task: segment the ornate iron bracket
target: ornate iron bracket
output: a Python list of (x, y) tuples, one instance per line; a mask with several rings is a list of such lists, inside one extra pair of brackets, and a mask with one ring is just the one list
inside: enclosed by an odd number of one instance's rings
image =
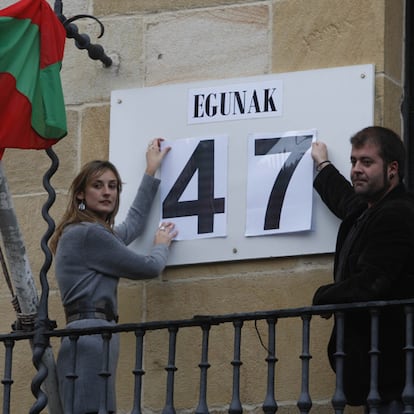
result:
[(92, 44), (90, 41), (90, 37), (86, 34), (80, 34), (77, 26), (73, 22), (82, 18), (90, 18), (96, 21), (100, 26), (101, 32), (98, 38), (102, 37), (104, 33), (104, 25), (95, 17), (90, 15), (84, 14), (77, 15), (67, 19), (63, 14), (63, 5), (62, 0), (55, 0), (54, 7), (54, 11), (58, 18), (62, 23), (66, 30), (67, 38), (71, 38), (75, 39), (75, 44), (78, 49), (86, 49), (90, 58), (94, 60), (100, 60), (106, 68), (112, 66), (112, 59), (106, 55), (102, 46), (98, 44)]

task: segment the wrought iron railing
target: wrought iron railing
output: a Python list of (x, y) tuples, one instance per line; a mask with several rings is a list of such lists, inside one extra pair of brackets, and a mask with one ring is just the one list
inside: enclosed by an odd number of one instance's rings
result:
[[(332, 412), (343, 413), (346, 405), (342, 382), (344, 350), (342, 346), (344, 338), (343, 320), (345, 312), (360, 309), (367, 309), (371, 316), (371, 349), (369, 353), (371, 361), (371, 377), (378, 376), (378, 322), (383, 308), (393, 306), (404, 306), (406, 317), (406, 345), (404, 350), (406, 357), (406, 383), (402, 398), (405, 405), (405, 413), (414, 413), (414, 386), (413, 382), (414, 344), (413, 340), (414, 318), (414, 300), (372, 302), (297, 308), (257, 312), (207, 316), (199, 315), (189, 319), (126, 324), (103, 328), (63, 329), (42, 330), (41, 334), (47, 338), (46, 342), (53, 338), (70, 337), (73, 358), (76, 358), (78, 338), (84, 335), (101, 334), (103, 339), (103, 363), (101, 375), (102, 393), (106, 388), (106, 383), (109, 379), (106, 367), (109, 360), (109, 343), (114, 333), (135, 334), (135, 360), (130, 364), (134, 384), (132, 414), (141, 414), (144, 409), (142, 401), (145, 353), (145, 333), (152, 331), (167, 331), (169, 339), (165, 357), (166, 382), (158, 385), (157, 393), (164, 387), (165, 402), (162, 414), (173, 414), (178, 412), (173, 402), (176, 389), (175, 378), (176, 371), (184, 368), (176, 365), (176, 348), (177, 336), (188, 328), (198, 327), (201, 331), (201, 341), (192, 345), (200, 353), (199, 368), (198, 402), (190, 411), (199, 414), (210, 413), (207, 395), (207, 382), (222, 381), (222, 378), (209, 377), (210, 362), (208, 358), (210, 349), (209, 342), (210, 331), (220, 325), (231, 325), (234, 332), (232, 344), (221, 344), (229, 349), (233, 345), (233, 359), (227, 363), (232, 364), (232, 391), (227, 410), (230, 414), (239, 414), (243, 412), (244, 402), (240, 396), (241, 365), (246, 362), (241, 359), (241, 352), (243, 348), (242, 333), (245, 321), (265, 321), (267, 325), (267, 344), (262, 344), (266, 348), (267, 356), (262, 362), (267, 365), (267, 376), (263, 380), (263, 389), (267, 389), (262, 404), (262, 409), (265, 414), (274, 414), (278, 408), (278, 398), (275, 394), (275, 380), (286, 375), (277, 369), (278, 355), (282, 350), (276, 348), (276, 332), (277, 322), (282, 319), (301, 319), (302, 352), (297, 356), (301, 361), (301, 383), (296, 404), (299, 412), (304, 414), (310, 412), (312, 405), (312, 396), (310, 392), (310, 363), (312, 356), (310, 349), (311, 319), (316, 315), (335, 314), (337, 328), (336, 377), (335, 390), (331, 400)], [(11, 403), (13, 388), (13, 376), (12, 365), (14, 344), (19, 341), (32, 340), (36, 337), (36, 332), (15, 332), (0, 336), (5, 349), (4, 372), (2, 381), (3, 387), (3, 414), (14, 413)], [(377, 413), (378, 399), (369, 396), (378, 396), (375, 379), (372, 383), (367, 402), (371, 414)], [(105, 398), (103, 398), (99, 413), (106, 413)], [(69, 377), (76, 382), (76, 367)], [(73, 396), (63, 403), (66, 407), (70, 406)], [(65, 408), (64, 413), (71, 413), (70, 408)], [(327, 345), (321, 342), (321, 348)]]

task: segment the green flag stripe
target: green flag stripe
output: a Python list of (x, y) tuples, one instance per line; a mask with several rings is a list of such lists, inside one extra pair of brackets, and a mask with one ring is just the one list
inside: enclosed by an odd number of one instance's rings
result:
[(8, 40), (0, 43), (0, 72), (8, 72), (16, 79), (16, 89), (28, 99), (32, 107), (31, 124), (35, 131), (44, 138), (58, 138), (66, 135), (66, 116), (60, 80), (61, 61), (40, 70), (40, 35), (38, 26), (32, 23), (30, 19), (17, 19), (9, 17), (0, 17), (0, 38)]
[(38, 26), (32, 24), (29, 19), (23, 19), (21, 20), (8, 17), (0, 17), (0, 38), (5, 40), (0, 43), (0, 54), (1, 58), (0, 67), (0, 72), (7, 72), (13, 75), (16, 80), (16, 88), (32, 102), (35, 91), (36, 83), (32, 80), (37, 78), (40, 70), (39, 66), (40, 52), (40, 43)]
[[(60, 81), (60, 73), (61, 63), (59, 62), (45, 68), (40, 71), (40, 84), (42, 88), (41, 93), (36, 93), (32, 106), (32, 126), (40, 135), (46, 138), (59, 138), (66, 135), (66, 128), (62, 128), (66, 125), (66, 115), (64, 103), (64, 99)], [(34, 102), (37, 101), (41, 100), (41, 102)]]

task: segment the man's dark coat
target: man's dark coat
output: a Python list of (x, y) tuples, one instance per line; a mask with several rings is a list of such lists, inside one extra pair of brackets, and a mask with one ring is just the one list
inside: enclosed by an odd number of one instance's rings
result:
[[(375, 300), (401, 299), (414, 297), (414, 199), (401, 184), (388, 193), (384, 198), (369, 208), (354, 192), (352, 185), (343, 177), (333, 165), (327, 165), (315, 178), (314, 187), (330, 210), (342, 221), (338, 233), (335, 256), (334, 268), (335, 282), (321, 287), (316, 291), (313, 300), (314, 305), (345, 303)], [(348, 312), (345, 317), (345, 347), (344, 384), (347, 401), (350, 405), (365, 405), (369, 389), (369, 367), (370, 325), (368, 311), (359, 311)], [(405, 344), (405, 318), (402, 309), (388, 309), (381, 312), (380, 325), (380, 349), (379, 390), (383, 402), (400, 398), (405, 383), (404, 355), (403, 348)], [(335, 326), (328, 347), (328, 353), (332, 368), (334, 366)], [(355, 230), (357, 226), (351, 243), (346, 242), (347, 235)]]

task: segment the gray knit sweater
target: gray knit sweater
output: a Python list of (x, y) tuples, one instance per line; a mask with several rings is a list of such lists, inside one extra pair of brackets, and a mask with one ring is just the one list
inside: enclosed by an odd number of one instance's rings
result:
[(155, 245), (147, 255), (138, 254), (126, 246), (143, 232), (148, 214), (159, 184), (159, 180), (145, 174), (133, 203), (124, 222), (116, 227), (113, 232), (106, 228), (102, 224), (85, 222), (68, 226), (64, 231), (59, 241), (55, 258), (55, 272), (61, 295), (63, 305), (69, 305), (75, 301), (81, 300), (90, 303), (106, 300), (111, 303), (115, 312), (117, 311), (116, 292), (119, 278), (142, 279), (157, 277), (166, 265), (168, 253), (168, 245), (161, 244)]

